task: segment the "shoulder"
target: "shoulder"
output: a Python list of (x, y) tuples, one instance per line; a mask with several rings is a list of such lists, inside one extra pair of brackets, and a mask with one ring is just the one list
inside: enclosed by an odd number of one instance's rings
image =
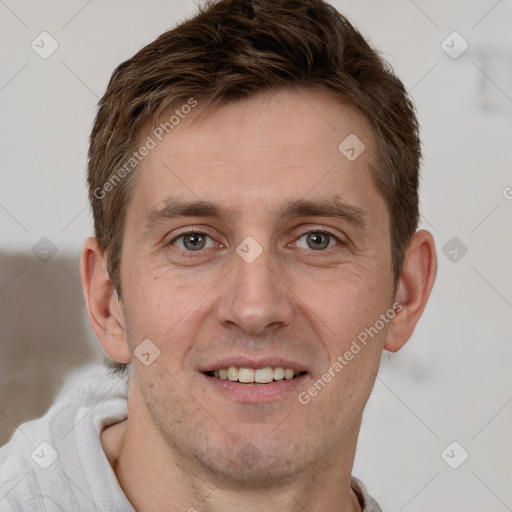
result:
[[(67, 377), (54, 403), (43, 417), (25, 423), (19, 426), (8, 443), (0, 448), (0, 511), (23, 511), (42, 510), (40, 500), (44, 499), (46, 490), (48, 495), (47, 500), (57, 493), (72, 496), (69, 479), (64, 476), (72, 476), (74, 471), (79, 471), (79, 466), (74, 427), (91, 411), (96, 411), (109, 406), (112, 400), (126, 399), (127, 392), (128, 376), (114, 373), (102, 364), (94, 364), (74, 372)], [(70, 502), (68, 510), (76, 510)], [(50, 505), (51, 511), (57, 509)]]

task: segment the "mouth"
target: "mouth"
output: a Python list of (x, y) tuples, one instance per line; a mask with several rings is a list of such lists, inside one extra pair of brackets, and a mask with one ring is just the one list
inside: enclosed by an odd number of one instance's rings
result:
[(292, 400), (301, 388), (306, 385), (305, 381), (312, 376), (304, 364), (277, 356), (268, 356), (264, 358), (251, 357), (247, 355), (239, 355), (221, 358), (198, 369), (209, 389), (217, 396), (222, 396), (232, 402), (241, 403), (260, 403), (288, 399)]
[(269, 402), (277, 400), (292, 399), (298, 393), (298, 389), (305, 385), (304, 380), (308, 378), (309, 374), (304, 368), (291, 362), (277, 361), (254, 361), (246, 360), (239, 366), (233, 361), (218, 362), (215, 366), (203, 369), (201, 373), (213, 392), (222, 396), (230, 401), (249, 404)]
[(275, 367), (269, 366), (261, 368), (256, 368), (232, 366), (231, 366), (203, 372), (206, 376), (216, 379), (244, 384), (261, 385), (269, 384), (275, 382), (294, 380), (307, 374), (306, 371), (278, 366)]

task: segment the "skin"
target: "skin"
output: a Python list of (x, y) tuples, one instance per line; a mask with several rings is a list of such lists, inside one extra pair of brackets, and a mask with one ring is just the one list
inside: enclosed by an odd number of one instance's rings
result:
[[(118, 299), (105, 270), (105, 259), (93, 237), (85, 243), (82, 260), (82, 279), (91, 323), (106, 353), (118, 361), (132, 361), (128, 401), (128, 419), (103, 431), (102, 443), (124, 491), (137, 510), (258, 511), (347, 511), (361, 510), (349, 483), (363, 410), (373, 386), (383, 350), (397, 351), (407, 342), (424, 309), (435, 278), (436, 260), (433, 238), (427, 231), (418, 231), (411, 240), (398, 286), (392, 275), (389, 216), (384, 199), (374, 185), (369, 170), (373, 148), (370, 128), (360, 112), (323, 93), (285, 89), (226, 104), (210, 114), (191, 114), (148, 154), (138, 167), (126, 219), (121, 268), (122, 304)], [(242, 355), (249, 358), (272, 356), (300, 362), (308, 371), (295, 388), (270, 400), (248, 403), (220, 392), (200, 371), (218, 358)], [(397, 301), (402, 308), (306, 406), (298, 400), (350, 347), (357, 335), (376, 322)], [(216, 203), (222, 216), (179, 216), (160, 218), (154, 213), (174, 200)], [(326, 206), (336, 200), (359, 214), (358, 220), (308, 211), (282, 216), (282, 206), (300, 200)], [(367, 149), (352, 163), (337, 148), (350, 133), (365, 143)], [(146, 338), (159, 348), (160, 356), (147, 367), (134, 356), (134, 349)], [(249, 264), (235, 250), (249, 235), (262, 247), (262, 254)], [(192, 252), (189, 238), (178, 238), (191, 229), (208, 235), (205, 248)], [(333, 237), (317, 235), (327, 230)]]

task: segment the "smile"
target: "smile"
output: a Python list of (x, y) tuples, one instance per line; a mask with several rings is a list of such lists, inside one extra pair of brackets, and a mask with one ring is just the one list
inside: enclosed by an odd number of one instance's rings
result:
[(207, 376), (229, 381), (249, 384), (253, 383), (260, 384), (267, 384), (276, 381), (291, 380), (307, 373), (293, 370), (289, 368), (277, 367), (252, 368), (232, 366), (227, 367), (205, 372)]

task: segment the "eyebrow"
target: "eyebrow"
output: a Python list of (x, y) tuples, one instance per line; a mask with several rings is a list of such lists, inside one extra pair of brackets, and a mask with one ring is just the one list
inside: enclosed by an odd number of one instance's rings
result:
[[(299, 217), (325, 217), (339, 219), (361, 229), (367, 229), (369, 225), (369, 217), (362, 209), (343, 201), (337, 197), (331, 197), (314, 200), (307, 200), (303, 199), (288, 201), (282, 205), (278, 212), (278, 216), (285, 219)], [(215, 203), (206, 201), (187, 201), (174, 198), (167, 198), (162, 207), (151, 210), (146, 216), (144, 222), (144, 230), (148, 230), (154, 226), (179, 217), (190, 217), (226, 219), (235, 213), (233, 209), (228, 209)]]
[(230, 210), (223, 208), (214, 203), (206, 201), (187, 201), (169, 198), (164, 201), (164, 206), (159, 208), (155, 208), (148, 213), (145, 217), (144, 226), (145, 230), (169, 220), (180, 217), (194, 217), (217, 218), (223, 218), (229, 215)]
[(360, 208), (345, 202), (336, 197), (331, 197), (314, 201), (302, 199), (285, 203), (280, 211), (280, 216), (284, 218), (297, 217), (322, 217), (335, 218), (349, 223), (360, 229), (368, 229), (370, 222), (369, 216)]

